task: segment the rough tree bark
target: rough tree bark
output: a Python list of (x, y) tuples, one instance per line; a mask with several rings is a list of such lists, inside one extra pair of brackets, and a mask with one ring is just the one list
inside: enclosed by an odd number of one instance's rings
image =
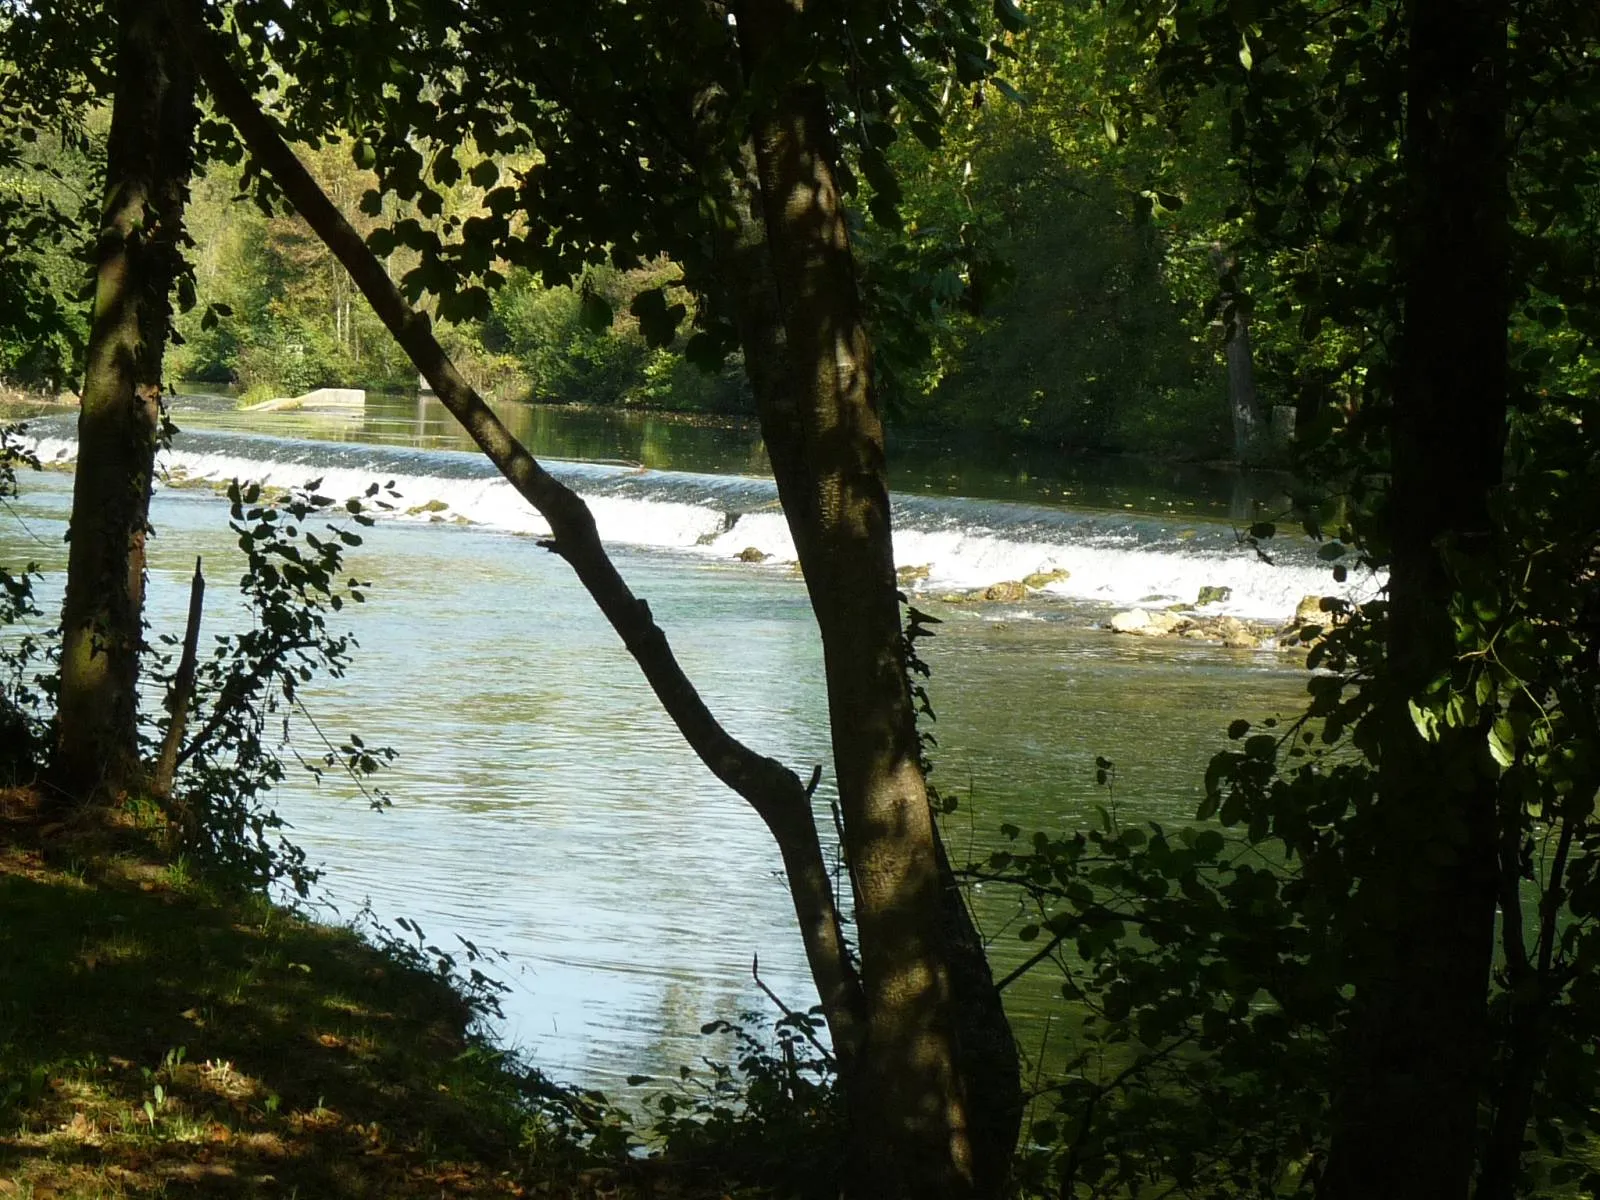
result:
[(1452, 730), (1433, 743), (1419, 737), (1405, 703), (1450, 667), (1455, 651), (1448, 608), (1454, 587), (1444, 551), (1479, 551), (1491, 527), (1489, 499), (1501, 476), (1507, 399), (1508, 227), (1505, 67), (1508, 10), (1504, 0), (1412, 0), (1408, 15), (1408, 113), (1403, 152), (1410, 189), (1402, 249), (1404, 324), (1392, 431), (1388, 668), (1392, 683), (1380, 743), (1380, 791), (1357, 903), (1355, 1005), (1336, 1096), (1333, 1142), (1320, 1194), (1332, 1198), (1464, 1197), (1472, 1171), (1486, 1052), (1486, 1002), (1496, 921), (1496, 793), (1482, 729)]
[(645, 602), (633, 595), (600, 544), (592, 513), (580, 497), (549, 475), (515, 438), (460, 375), (431, 332), (429, 319), (409, 306), (363, 240), (335, 208), (240, 81), (199, 16), (168, 0), (181, 39), (214, 101), (297, 210), (349, 272), (355, 284), (438, 397), (510, 483), (544, 516), (553, 533), (546, 546), (568, 562), (639, 666), (680, 733), (706, 766), (760, 815), (778, 843), (808, 961), (829, 1027), (841, 1076), (854, 1076), (863, 1018), (860, 984), (845, 947), (839, 914), (811, 808), (811, 789), (785, 766), (744, 746), (721, 727), (681, 668)]
[[(751, 135), (750, 225), (742, 239), (746, 270), (738, 285), (740, 330), (768, 452), (820, 631), (824, 655), (833, 751), (855, 907), (867, 1017), (861, 1078), (846, 1089), (858, 1140), (854, 1194), (875, 1197), (999, 1195), (1016, 1139), (1022, 1104), (1015, 1046), (979, 941), (942, 851), (921, 768), (914, 713), (907, 688), (884, 461), (884, 443), (846, 218), (833, 171), (833, 143), (826, 102), (818, 87), (798, 81), (756, 100)], [(789, 0), (747, 0), (733, 9), (746, 78), (783, 78), (772, 64), (799, 60), (797, 8)]]
[(94, 303), (81, 408), (65, 599), (55, 776), (65, 795), (111, 800), (137, 781), (140, 769), (137, 739), (137, 685), (142, 626), (146, 533), (154, 455), (160, 427), (161, 366), (170, 323), (170, 292), (181, 266), (182, 220), (191, 170), (196, 116), (191, 66), (172, 46), (170, 28), (159, 5), (123, 0), (117, 6), (118, 34), (113, 116), (108, 140), (106, 192), (100, 229)]

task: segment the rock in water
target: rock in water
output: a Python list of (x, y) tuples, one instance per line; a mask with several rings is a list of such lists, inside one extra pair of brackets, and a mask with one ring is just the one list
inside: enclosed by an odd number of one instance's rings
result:
[(754, 546), (744, 548), (735, 557), (738, 561), (749, 563), (761, 563), (771, 556)]
[(1025, 599), (1027, 594), (1027, 587), (1022, 583), (1015, 581), (1002, 581), (984, 589), (981, 594), (982, 600), (998, 602), (1013, 602)]
[(896, 578), (898, 583), (907, 584), (927, 580), (930, 575), (930, 565), (911, 565), (899, 567), (896, 571)]
[(1109, 628), (1116, 633), (1155, 637), (1172, 634), (1185, 623), (1181, 617), (1169, 612), (1135, 609), (1115, 614), (1109, 623)]
[(1200, 588), (1196, 602), (1197, 607), (1213, 603), (1219, 603), (1228, 600), (1231, 596), (1231, 586), (1219, 586), (1205, 585)]
[(1332, 623), (1328, 615), (1324, 613), (1321, 607), (1322, 597), (1315, 595), (1306, 595), (1298, 602), (1294, 616), (1294, 624), (1303, 626), (1309, 624), (1324, 625)]
[(1233, 617), (1222, 617), (1216, 621), (1212, 635), (1219, 637), (1226, 648), (1241, 649), (1255, 649), (1260, 645), (1259, 640), (1244, 623)]
[(1054, 569), (1047, 571), (1033, 573), (1024, 577), (1022, 581), (1023, 586), (1031, 590), (1041, 589), (1052, 583), (1069, 578), (1069, 572), (1064, 569)]

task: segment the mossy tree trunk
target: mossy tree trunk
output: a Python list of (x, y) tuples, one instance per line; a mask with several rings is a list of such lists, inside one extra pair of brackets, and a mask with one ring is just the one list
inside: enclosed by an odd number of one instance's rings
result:
[(160, 5), (123, 0), (117, 6), (118, 32), (114, 105), (107, 152), (106, 189), (98, 244), (93, 312), (79, 424), (79, 448), (70, 529), (69, 565), (64, 610), (56, 776), (66, 795), (112, 800), (138, 780), (137, 693), (149, 503), (154, 457), (161, 425), (161, 367), (170, 325), (172, 286), (182, 268), (182, 218), (192, 166), (196, 114), (191, 67), (175, 47)]

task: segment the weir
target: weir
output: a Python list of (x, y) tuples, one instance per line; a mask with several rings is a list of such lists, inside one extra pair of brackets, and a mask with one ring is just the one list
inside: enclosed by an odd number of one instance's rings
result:
[[(1286, 622), (1306, 595), (1338, 594), (1358, 599), (1377, 593), (1381, 580), (1352, 570), (1350, 582), (1336, 587), (1310, 540), (1297, 537), (1275, 539), (1267, 562), (1229, 522), (956, 497), (895, 494), (892, 499), (897, 563), (908, 569), (906, 587), (912, 597), (940, 596), (1065, 571), (1029, 595), (1030, 601), (1087, 603), (1115, 608), (1196, 605), (1203, 591), (1226, 598), (1207, 603), (1207, 614)], [(403, 497), (392, 518), (476, 527), (538, 538), (549, 534), (543, 521), (482, 456), (471, 452), (367, 443), (333, 442), (200, 429), (181, 431), (160, 458), (168, 484), (252, 480), (279, 487), (321, 479), (323, 493), (337, 497), (360, 493), (371, 481), (393, 481)], [(790, 568), (796, 557), (772, 480), (753, 476), (658, 470), (590, 462), (546, 461), (552, 474), (586, 498), (606, 542), (718, 560), (759, 562), (764, 570)], [(38, 454), (45, 460), (73, 458), (77, 447), (66, 418), (50, 417), (32, 424)]]

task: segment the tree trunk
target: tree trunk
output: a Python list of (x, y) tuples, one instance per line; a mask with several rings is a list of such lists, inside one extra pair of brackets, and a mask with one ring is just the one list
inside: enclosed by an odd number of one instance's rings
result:
[(1445, 553), (1480, 554), (1491, 528), (1489, 498), (1501, 475), (1507, 399), (1508, 233), (1505, 80), (1507, 21), (1505, 0), (1413, 0), (1409, 19), (1408, 110), (1404, 155), (1410, 190), (1402, 251), (1404, 322), (1392, 433), (1388, 671), (1392, 683), (1380, 737), (1380, 786), (1358, 892), (1352, 950), (1357, 990), (1336, 1093), (1333, 1142), (1321, 1194), (1337, 1198), (1464, 1197), (1473, 1167), (1479, 1105), (1487, 1073), (1487, 996), (1497, 901), (1495, 788), (1482, 729), (1451, 729), (1431, 743), (1417, 734), (1406, 705), (1451, 666), (1455, 653), (1449, 607), (1454, 588)]
[(191, 67), (172, 47), (169, 27), (158, 5), (123, 0), (117, 5), (118, 35), (114, 108), (108, 143), (106, 198), (101, 222), (94, 303), (81, 410), (64, 611), (56, 770), (58, 783), (69, 796), (110, 800), (138, 779), (137, 698), (148, 511), (154, 456), (160, 427), (161, 366), (170, 323), (170, 291), (181, 266), (182, 219), (191, 169), (196, 115)]
[[(945, 860), (925, 787), (905, 669), (884, 465), (884, 446), (846, 221), (832, 169), (832, 141), (825, 99), (815, 87), (799, 83), (782, 90), (752, 122), (755, 223), (765, 231), (767, 286), (742, 281), (738, 317), (766, 445), (821, 634), (835, 765), (855, 907), (867, 1018), (861, 1075), (847, 1095), (858, 1143), (853, 1194), (874, 1197), (999, 1195), (1016, 1137), (1022, 1104), (1014, 1043), (979, 943)], [(748, 78), (793, 50), (796, 10), (785, 0), (754, 0), (736, 7), (738, 37)]]
[(580, 497), (548, 474), (515, 438), (460, 375), (431, 332), (428, 318), (407, 305), (379, 260), (329, 200), (259, 108), (196, 15), (184, 13), (180, 0), (167, 0), (185, 50), (191, 54), (218, 110), (227, 117), (303, 218), (331, 250), (434, 393), (513, 486), (547, 520), (553, 535), (545, 545), (567, 561), (639, 665), (667, 714), (702, 762), (761, 816), (779, 846), (808, 962), (832, 1033), (841, 1076), (854, 1076), (853, 1048), (861, 1043), (862, 991), (845, 947), (841, 921), (811, 810), (811, 792), (789, 768), (748, 748), (723, 729), (684, 673), (645, 602), (633, 595), (602, 547), (590, 510)]
[(1236, 460), (1243, 465), (1255, 465), (1264, 459), (1268, 446), (1268, 419), (1261, 409), (1256, 388), (1252, 346), (1249, 326), (1250, 316), (1245, 296), (1238, 284), (1238, 259), (1217, 244), (1211, 253), (1219, 275), (1227, 373), (1227, 386)]

